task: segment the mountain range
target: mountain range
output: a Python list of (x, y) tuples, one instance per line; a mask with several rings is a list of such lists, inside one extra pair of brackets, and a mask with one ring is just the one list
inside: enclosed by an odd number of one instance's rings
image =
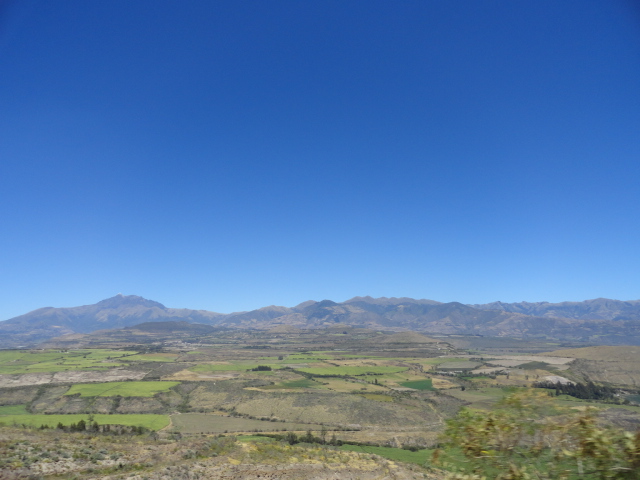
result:
[(137, 296), (120, 294), (92, 305), (67, 308), (45, 307), (0, 323), (0, 347), (7, 348), (35, 345), (39, 342), (62, 335), (128, 327), (147, 322), (179, 321), (221, 327), (265, 329), (286, 325), (302, 328), (320, 328), (337, 324), (393, 331), (409, 330), (432, 334), (445, 334), (499, 336), (530, 339), (543, 339), (567, 341), (582, 341), (599, 344), (627, 344), (640, 345), (640, 300), (624, 301), (605, 299), (558, 303), (538, 302), (503, 303), (499, 302), (477, 305), (467, 305), (456, 302), (443, 303), (426, 299), (356, 297), (340, 303), (329, 300), (304, 302), (294, 307), (268, 306), (253, 311), (224, 314), (201, 310), (167, 308), (160, 303)]

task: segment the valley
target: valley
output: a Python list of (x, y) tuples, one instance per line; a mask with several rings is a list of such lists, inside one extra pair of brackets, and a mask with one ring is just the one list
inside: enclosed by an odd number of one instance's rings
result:
[[(366, 469), (366, 458), (377, 458), (376, 463), (400, 461), (398, 478), (438, 478), (444, 473), (430, 461), (449, 420), (464, 407), (491, 413), (508, 394), (532, 390), (538, 382), (599, 383), (614, 387), (617, 396), (601, 401), (559, 395), (555, 402), (576, 412), (593, 405), (599, 408), (601, 420), (632, 432), (640, 426), (640, 406), (632, 401), (638, 393), (638, 347), (610, 347), (551, 342), (440, 335), (432, 337), (421, 333), (384, 331), (338, 324), (322, 329), (302, 329), (280, 326), (264, 330), (217, 328), (202, 332), (201, 326), (182, 322), (150, 322), (127, 328), (52, 339), (37, 349), (0, 350), (0, 433), (6, 442), (29, 436), (31, 444), (41, 445), (49, 437), (61, 439), (79, 435), (110, 447), (142, 441), (157, 453), (171, 445), (184, 456), (204, 442), (225, 444), (226, 466), (238, 461), (247, 468), (260, 449), (271, 449), (274, 455), (294, 457), (310, 469), (319, 456), (347, 458), (351, 469)], [(161, 478), (159, 471), (170, 467), (165, 459), (143, 462), (140, 456), (119, 456), (117, 462), (110, 460), (111, 452), (102, 459), (75, 462), (32, 455), (0, 466), (2, 472), (39, 472), (46, 478), (72, 474), (79, 478), (132, 478), (131, 468), (150, 478)], [(210, 449), (181, 460), (184, 466), (209, 457)], [(221, 454), (206, 468), (222, 468)], [(302, 450), (309, 461), (302, 461), (294, 452)], [(124, 470), (121, 476), (112, 476), (114, 468)], [(367, 478), (362, 470), (356, 478)]]

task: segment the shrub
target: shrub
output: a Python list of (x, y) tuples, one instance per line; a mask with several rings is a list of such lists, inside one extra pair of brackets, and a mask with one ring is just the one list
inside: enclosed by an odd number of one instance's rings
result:
[[(489, 412), (480, 412), (463, 409), (455, 419), (449, 420), (443, 437), (445, 446), (461, 450), (467, 461), (459, 466), (460, 474), (451, 478), (467, 478), (466, 473), (498, 479), (558, 478), (640, 479), (640, 431), (634, 435), (620, 430), (599, 427), (594, 408), (578, 412), (560, 407), (550, 395), (522, 392), (508, 396), (499, 403), (496, 410)], [(434, 464), (443, 452), (439, 449), (434, 452)]]

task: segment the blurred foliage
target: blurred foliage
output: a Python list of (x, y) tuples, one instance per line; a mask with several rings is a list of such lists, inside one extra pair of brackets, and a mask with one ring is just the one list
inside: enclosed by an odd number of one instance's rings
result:
[[(503, 399), (495, 410), (490, 412), (464, 409), (453, 419), (449, 420), (442, 438), (445, 449), (436, 450), (433, 457), (434, 463), (449, 471), (447, 479), (486, 479), (509, 480), (550, 479), (640, 479), (640, 431), (635, 434), (621, 430), (599, 425), (596, 416), (597, 410), (593, 408), (579, 410), (562, 407), (548, 394), (526, 391), (512, 394)], [(461, 452), (457, 458), (454, 452)]]

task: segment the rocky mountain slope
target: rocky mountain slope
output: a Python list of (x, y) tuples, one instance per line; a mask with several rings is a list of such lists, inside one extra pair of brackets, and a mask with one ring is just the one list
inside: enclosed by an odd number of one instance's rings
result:
[(69, 308), (43, 308), (0, 323), (0, 347), (13, 347), (32, 344), (61, 335), (127, 327), (146, 322), (185, 322), (227, 327), (265, 329), (286, 326), (301, 328), (320, 328), (338, 324), (377, 329), (402, 331), (407, 330), (429, 333), (495, 336), (581, 341), (604, 344), (640, 344), (640, 301), (622, 301), (602, 299), (554, 304), (543, 302), (510, 304), (498, 302), (482, 305), (466, 305), (456, 302), (445, 303), (407, 298), (385, 298), (357, 297), (338, 304), (330, 300), (304, 302), (294, 307), (270, 306), (247, 312), (224, 314), (198, 310), (168, 308), (159, 303), (136, 296), (118, 295), (92, 305)]

